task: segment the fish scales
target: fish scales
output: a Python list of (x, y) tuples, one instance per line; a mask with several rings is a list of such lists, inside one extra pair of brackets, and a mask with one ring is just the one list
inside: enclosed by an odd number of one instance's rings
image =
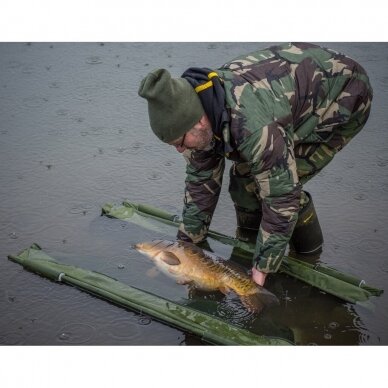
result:
[(219, 290), (225, 294), (232, 291), (239, 295), (242, 302), (247, 309), (254, 312), (259, 312), (266, 306), (279, 303), (276, 296), (254, 282), (250, 276), (241, 268), (234, 263), (231, 263), (212, 253), (202, 249), (195, 245), (187, 242), (179, 241), (157, 240), (138, 243), (133, 247), (150, 258), (162, 272), (176, 279), (177, 283), (182, 284), (190, 284), (198, 288), (206, 290)]

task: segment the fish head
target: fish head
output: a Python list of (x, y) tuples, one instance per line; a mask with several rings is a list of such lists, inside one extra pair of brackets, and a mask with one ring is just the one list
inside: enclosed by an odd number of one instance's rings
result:
[(176, 244), (172, 241), (164, 240), (151, 240), (153, 241), (148, 241), (140, 242), (134, 245), (133, 246), (134, 249), (154, 260), (160, 253), (161, 252), (169, 252), (173, 250)]
[(140, 242), (134, 245), (133, 246), (134, 249), (145, 255), (150, 257), (151, 259), (159, 253), (163, 248), (163, 246), (160, 246), (163, 241), (164, 240), (154, 240), (152, 241), (148, 241)]
[(147, 241), (138, 243), (133, 246), (136, 250), (143, 254), (151, 259), (160, 270), (168, 275), (175, 277), (179, 276), (182, 270), (182, 263), (180, 259), (177, 254), (179, 251), (180, 246), (178, 242), (176, 242), (165, 240), (155, 240), (151, 241)]

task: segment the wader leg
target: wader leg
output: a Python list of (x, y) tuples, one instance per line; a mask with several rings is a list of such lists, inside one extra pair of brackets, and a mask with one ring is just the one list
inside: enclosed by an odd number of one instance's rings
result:
[(257, 236), (260, 226), (262, 216), (261, 209), (257, 209), (257, 210), (253, 212), (241, 207), (235, 205), (236, 217), (237, 221), (236, 238), (242, 241), (247, 242), (256, 243)]
[(237, 224), (236, 234), (236, 238), (246, 242), (251, 242), (255, 244), (262, 217), (261, 204), (256, 193), (256, 185), (250, 171), (248, 163), (239, 163), (235, 162), (231, 167), (230, 172), (230, 177), (229, 192), (235, 208)]
[[(294, 151), (297, 167), (297, 172), (301, 183), (304, 184), (316, 175), (333, 159), (335, 155), (347, 145), (353, 137), (357, 135), (364, 126), (368, 119), (370, 112), (373, 95), (372, 89), (367, 82), (362, 89), (359, 83), (355, 90), (350, 82), (348, 84), (349, 89), (345, 88), (336, 101), (338, 107), (335, 109), (327, 109), (327, 115), (322, 117), (322, 123), (316, 134), (317, 138), (317, 142), (311, 142), (301, 143), (296, 145)], [(290, 240), (290, 247), (299, 253), (313, 253), (319, 251), (323, 243), (323, 236), (310, 194), (306, 192), (302, 192), (302, 199), (308, 198), (308, 202), (304, 207), (302, 202), (299, 217), (292, 236)], [(333, 115), (337, 108), (343, 117), (348, 117), (342, 122), (336, 124)], [(352, 111), (347, 110), (348, 101), (353, 101)], [(327, 126), (327, 124), (331, 119), (331, 125)]]
[(323, 244), (323, 237), (322, 232), (315, 209), (311, 196), (308, 192), (303, 191), (301, 201), (301, 209), (299, 212), (298, 220), (297, 222), (290, 240), (290, 250), (303, 254), (311, 254), (320, 252)]

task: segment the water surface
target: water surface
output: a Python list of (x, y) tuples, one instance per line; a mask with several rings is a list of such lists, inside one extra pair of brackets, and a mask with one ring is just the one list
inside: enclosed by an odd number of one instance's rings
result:
[[(255, 318), (247, 314), (234, 296), (223, 297), (220, 293), (200, 293), (189, 300), (186, 287), (176, 285), (161, 275), (153, 278), (150, 261), (129, 248), (133, 242), (164, 236), (124, 222), (100, 217), (101, 206), (108, 201), (120, 202), (124, 199), (151, 204), (175, 214), (181, 214), (185, 163), (181, 155), (159, 142), (150, 131), (145, 101), (137, 96), (138, 85), (147, 72), (159, 67), (166, 68), (177, 77), (189, 66), (218, 67), (235, 56), (265, 47), (268, 43), (31, 43), (2, 43), (0, 47), (0, 308), (0, 344), (55, 345), (95, 344), (130, 345), (171, 345), (202, 344), (199, 338), (162, 324), (149, 317), (120, 308), (71, 287), (55, 283), (26, 271), (5, 258), (36, 242), (49, 254), (63, 261), (105, 273), (129, 284), (208, 311), (232, 323), (260, 333), (294, 338), (297, 344), (388, 344), (388, 293), (372, 299), (373, 309), (345, 303), (293, 279), (279, 275), (269, 280), (268, 287), (282, 299), (281, 306)], [(388, 84), (386, 72), (388, 61), (388, 43), (329, 43), (328, 47), (345, 52), (363, 65), (369, 74), (374, 91), (372, 114), (365, 128), (333, 161), (320, 175), (305, 186), (313, 195), (325, 239), (321, 262), (362, 279), (376, 287), (387, 288), (388, 280), (387, 242), (388, 178), (388, 117), (386, 107)], [(235, 228), (234, 208), (227, 192), (228, 176), (226, 169), (223, 189), (211, 228), (233, 236)], [(214, 249), (227, 257), (232, 253), (216, 243)]]

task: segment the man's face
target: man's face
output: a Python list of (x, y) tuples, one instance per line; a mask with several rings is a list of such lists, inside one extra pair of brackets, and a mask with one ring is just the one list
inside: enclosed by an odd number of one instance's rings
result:
[(206, 116), (203, 116), (199, 122), (192, 128), (182, 136), (169, 144), (175, 147), (179, 153), (183, 153), (186, 149), (197, 150), (206, 150), (211, 144), (213, 138), (213, 134), (210, 123)]

